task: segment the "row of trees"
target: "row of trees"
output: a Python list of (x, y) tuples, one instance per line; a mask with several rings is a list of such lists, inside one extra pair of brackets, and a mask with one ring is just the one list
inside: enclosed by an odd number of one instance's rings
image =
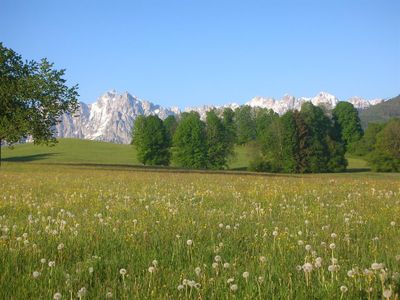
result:
[(234, 154), (234, 139), (232, 127), (233, 117), (230, 113), (224, 114), (223, 118), (218, 117), (215, 111), (211, 111), (207, 113), (206, 122), (201, 121), (199, 114), (195, 112), (183, 113), (178, 121), (174, 116), (170, 116), (163, 121), (157, 116), (153, 115), (145, 117), (141, 116), (136, 119), (133, 132), (133, 142), (136, 147), (138, 160), (145, 165), (169, 165), (172, 159), (177, 166), (188, 168), (211, 169), (221, 169), (227, 167), (228, 157)]
[(344, 156), (346, 149), (351, 147), (363, 135), (357, 112), (351, 104), (344, 102), (338, 104), (334, 111), (329, 115), (321, 108), (309, 103), (305, 103), (300, 111), (290, 111), (281, 116), (271, 110), (246, 106), (240, 107), (234, 111), (228, 108), (219, 112), (214, 110), (207, 113), (205, 123), (201, 120), (199, 114), (192, 112), (183, 114), (177, 119), (171, 115), (163, 121), (156, 116), (140, 117), (136, 120), (133, 132), (133, 142), (136, 146), (139, 161), (148, 165), (169, 165), (172, 161), (178, 166), (192, 168), (200, 168), (221, 169), (227, 167), (228, 160), (234, 153), (234, 145), (250, 144), (252, 149), (252, 161), (249, 169), (260, 171), (284, 172), (293, 173), (326, 172), (342, 171), (347, 167), (347, 162)]
[(323, 109), (310, 103), (304, 103), (300, 111), (289, 111), (281, 116), (274, 114), (270, 114), (269, 120), (264, 123), (265, 128), (258, 137), (259, 155), (250, 165), (253, 170), (294, 173), (336, 172), (345, 170), (347, 162), (344, 156), (346, 147), (346, 143), (342, 138), (342, 133), (340, 124), (336, 116), (330, 117), (325, 114)]

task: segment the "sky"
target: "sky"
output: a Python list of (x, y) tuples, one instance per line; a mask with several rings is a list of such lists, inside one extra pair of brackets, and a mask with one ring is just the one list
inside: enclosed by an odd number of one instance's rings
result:
[(400, 1), (378, 0), (374, 1), (360, 0), (315, 0), (225, 1), (221, 0), (101, 1), (70, 0), (66, 1), (40, 1), (0, 0), (0, 43), (22, 55), (24, 59), (38, 60), (44, 57), (55, 63), (55, 67), (66, 69), (66, 78), (69, 85), (79, 84), (80, 101), (91, 103), (107, 90), (127, 91), (134, 95), (161, 105), (183, 107), (210, 104), (220, 105), (232, 102), (243, 103), (255, 96), (268, 96), (280, 98), (287, 93), (298, 97), (315, 95), (321, 91), (329, 92), (343, 100), (356, 95), (369, 99), (376, 98), (388, 98), (400, 94), (400, 25), (398, 18), (400, 11)]

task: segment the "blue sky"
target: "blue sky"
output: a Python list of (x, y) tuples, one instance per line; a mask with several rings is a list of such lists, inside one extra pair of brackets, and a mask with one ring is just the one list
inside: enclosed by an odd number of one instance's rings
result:
[(320, 0), (278, 1), (227, 1), (209, 0), (153, 1), (39, 1), (0, 0), (0, 41), (28, 59), (39, 59), (45, 57), (54, 62), (57, 68), (67, 68), (67, 83), (80, 85), (80, 100), (91, 103), (106, 90), (128, 91), (133, 94), (161, 105), (181, 107), (204, 104), (243, 103), (256, 95), (280, 98), (285, 93), (301, 96), (312, 96), (321, 91), (327, 91), (343, 99), (356, 95), (368, 98), (397, 96), (400, 92), (400, 24), (398, 20), (400, 1), (375, 0), (329, 1)]

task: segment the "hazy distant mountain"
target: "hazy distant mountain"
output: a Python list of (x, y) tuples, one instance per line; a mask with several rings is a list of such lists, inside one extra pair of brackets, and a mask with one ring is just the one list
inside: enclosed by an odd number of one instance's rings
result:
[(365, 129), (369, 123), (382, 123), (387, 121), (391, 118), (400, 118), (400, 95), (381, 103), (375, 105), (364, 110), (360, 111), (360, 117), (362, 125)]
[[(57, 137), (70, 137), (127, 144), (131, 142), (131, 131), (135, 118), (140, 115), (158, 115), (162, 120), (170, 115), (177, 115), (182, 112), (177, 108), (164, 108), (147, 101), (138, 99), (127, 92), (119, 94), (115, 90), (107, 92), (97, 99), (95, 103), (88, 105), (84, 103), (80, 103), (80, 109), (73, 115), (66, 115), (62, 116), (61, 123), (56, 126)], [(295, 98), (294, 96), (286, 95), (280, 100), (268, 97), (256, 97), (244, 104), (254, 107), (261, 107), (271, 109), (280, 114), (292, 109), (300, 109), (302, 104), (307, 101), (311, 101), (315, 105), (323, 106), (327, 109), (333, 109), (340, 100), (329, 93), (322, 92), (311, 98)], [(185, 109), (185, 111), (197, 111), (204, 120), (207, 112), (212, 109), (221, 109), (228, 107), (235, 109), (241, 105), (232, 103), (222, 106), (207, 105), (198, 107), (190, 107)], [(379, 99), (369, 101), (358, 97), (353, 97), (348, 100), (358, 109), (364, 109), (383, 101)]]

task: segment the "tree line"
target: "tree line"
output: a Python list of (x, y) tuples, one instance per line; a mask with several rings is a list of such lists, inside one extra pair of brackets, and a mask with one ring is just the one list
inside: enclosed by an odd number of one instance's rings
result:
[(170, 116), (163, 121), (154, 115), (138, 117), (134, 125), (132, 137), (137, 150), (137, 155), (140, 162), (146, 165), (169, 165), (173, 163), (178, 167), (208, 169), (221, 169), (226, 168), (229, 160), (234, 154), (234, 146), (247, 144), (251, 150), (252, 160), (248, 169), (256, 171), (295, 173), (335, 172), (344, 171), (348, 163), (345, 157), (346, 150), (353, 149), (356, 142), (360, 140), (363, 134), (357, 110), (350, 103), (340, 102), (333, 111), (329, 112), (308, 102), (303, 104), (300, 111), (289, 111), (281, 116), (269, 109), (255, 108), (248, 106), (241, 106), (234, 111), (230, 109), (208, 111), (204, 123), (200, 118), (199, 114), (195, 112), (184, 113), (178, 117)]

